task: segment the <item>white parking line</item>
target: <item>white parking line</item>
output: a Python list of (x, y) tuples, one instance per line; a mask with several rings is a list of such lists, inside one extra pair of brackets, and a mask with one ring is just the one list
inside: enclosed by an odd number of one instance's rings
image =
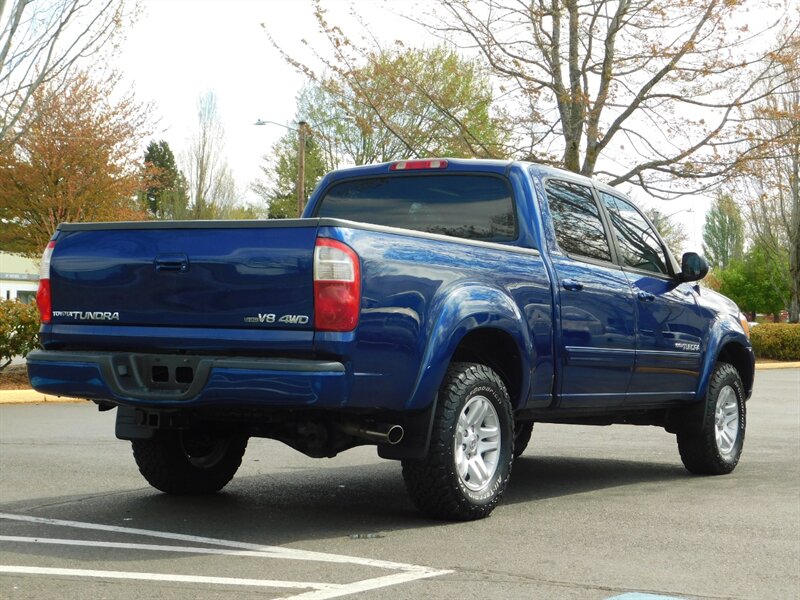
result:
[(431, 570), (427, 573), (400, 573), (344, 584), (338, 589), (313, 591), (291, 596), (279, 598), (274, 600), (326, 600), (352, 594), (381, 588), (400, 584), (426, 578), (434, 577), (452, 572), (453, 571), (435, 571)]
[(277, 558), (324, 562), (344, 563), (395, 570), (405, 570), (410, 571), (429, 570), (425, 567), (386, 561), (287, 548), (226, 540), (192, 535), (172, 533), (141, 529), (38, 517), (0, 513), (0, 519), (93, 530), (127, 534), (190, 542), (251, 550), (265, 554), (269, 554), (272, 558)]
[(153, 551), (199, 554), (221, 555), (262, 558), (283, 558), (270, 553), (256, 551), (207, 548), (196, 546), (180, 546), (98, 541), (99, 540), (85, 540), (15, 536), (6, 536), (0, 535), (0, 541), (53, 545), (62, 545), (88, 547), (125, 549)]
[(342, 587), (334, 584), (257, 579), (218, 577), (135, 572), (57, 568), (48, 568), (0, 565), (0, 573), (15, 574), (50, 575), (74, 577), (84, 577), (108, 579), (121, 579), (164, 582), (199, 583), (217, 585), (230, 585), (254, 587), (293, 588), (309, 588), (319, 590), (327, 590)]
[(236, 550), (190, 546), (178, 546), (17, 536), (0, 536), (0, 541), (16, 543), (30, 543), (153, 551), (242, 556), (271, 559), (282, 559), (340, 563), (397, 571), (401, 572), (343, 584), (270, 580), (114, 571), (30, 567), (24, 566), (0, 565), (0, 573), (42, 575), (56, 575), (81, 577), (200, 583), (215, 585), (237, 585), (242, 586), (305, 589), (310, 590), (283, 600), (325, 600), (365, 591), (447, 574), (453, 571), (439, 570), (417, 565), (263, 545), (190, 535), (73, 521), (0, 513), (0, 519), (150, 537), (230, 548)]

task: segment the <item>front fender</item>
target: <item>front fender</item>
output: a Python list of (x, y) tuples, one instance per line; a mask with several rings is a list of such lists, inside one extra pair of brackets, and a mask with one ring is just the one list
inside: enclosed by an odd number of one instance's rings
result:
[[(695, 397), (699, 399), (705, 398), (715, 365), (722, 355), (729, 361), (740, 371), (748, 398), (752, 392), (752, 387), (755, 359), (750, 342), (746, 336), (740, 323), (731, 316), (722, 315), (713, 320), (708, 334), (706, 350)], [(737, 353), (732, 353), (730, 344), (734, 344), (742, 350)]]
[(425, 332), (426, 345), (414, 389), (406, 406), (408, 410), (426, 409), (433, 402), (452, 358), (459, 344), (468, 333), (480, 328), (492, 328), (507, 333), (515, 342), (522, 361), (521, 397), (526, 399), (530, 384), (531, 362), (533, 344), (524, 316), (512, 298), (501, 289), (479, 284), (460, 284), (442, 292), (432, 303), (431, 314), (436, 316), (430, 320)]

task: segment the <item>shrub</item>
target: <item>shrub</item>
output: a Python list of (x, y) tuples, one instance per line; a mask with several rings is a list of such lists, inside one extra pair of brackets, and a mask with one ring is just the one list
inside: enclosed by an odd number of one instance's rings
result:
[(20, 355), (25, 356), (32, 350), (38, 347), (38, 333), (40, 322), (38, 310), (35, 305), (24, 304), (15, 300), (0, 300), (0, 367), (4, 366), (12, 357)]
[(767, 358), (781, 360), (800, 360), (800, 324), (776, 323), (763, 323), (751, 328), (751, 341), (757, 358)]

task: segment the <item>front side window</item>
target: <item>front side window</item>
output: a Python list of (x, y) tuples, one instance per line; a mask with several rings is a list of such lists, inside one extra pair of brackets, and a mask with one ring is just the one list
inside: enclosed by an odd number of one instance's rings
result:
[(663, 249), (656, 233), (635, 207), (626, 201), (606, 193), (601, 192), (601, 198), (608, 211), (612, 226), (620, 251), (620, 259), (625, 266), (652, 272), (664, 274), (669, 274)]
[(566, 253), (603, 261), (611, 261), (611, 253), (602, 222), (590, 188), (583, 185), (557, 180), (549, 180), (545, 186), (558, 245)]
[(374, 224), (403, 228), (481, 241), (502, 242), (516, 240), (516, 221), (510, 188), (506, 181), (496, 176), (460, 174), (434, 175), (376, 177), (351, 180), (334, 185), (324, 196), (316, 216), (346, 219)]

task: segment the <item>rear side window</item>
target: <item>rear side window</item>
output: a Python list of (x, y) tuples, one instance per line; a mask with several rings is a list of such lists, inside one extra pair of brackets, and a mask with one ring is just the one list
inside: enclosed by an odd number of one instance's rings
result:
[(502, 242), (515, 240), (516, 236), (516, 221), (510, 189), (507, 183), (499, 177), (475, 175), (427, 175), (366, 178), (347, 181), (335, 185), (324, 195), (316, 216), (344, 219), (482, 241)]
[(611, 261), (610, 248), (601, 219), (590, 188), (583, 185), (550, 179), (546, 184), (546, 191), (558, 245), (567, 254), (580, 256), (603, 261)]

